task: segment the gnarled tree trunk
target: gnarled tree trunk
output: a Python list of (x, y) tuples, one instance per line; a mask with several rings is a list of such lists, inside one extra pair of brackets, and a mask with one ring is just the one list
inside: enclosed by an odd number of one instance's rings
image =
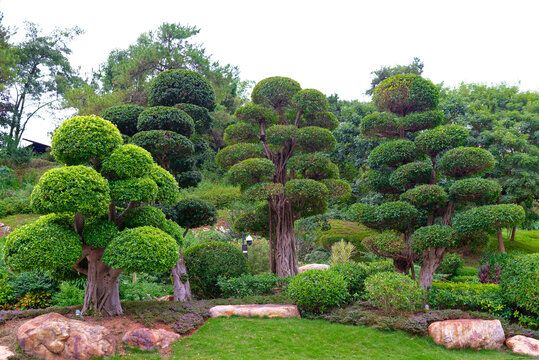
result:
[(289, 202), (284, 198), (279, 199), (276, 211), (275, 236), (275, 269), (278, 276), (281, 277), (295, 276), (299, 273), (297, 256), (295, 243), (294, 228), (294, 215)]
[(187, 301), (192, 299), (190, 285), (185, 265), (182, 254), (180, 249), (179, 254), (179, 259), (178, 261), (171, 271), (173, 279), (174, 285), (174, 301)]
[(446, 247), (436, 248), (432, 247), (427, 250), (423, 251), (423, 261), (420, 272), (419, 277), (419, 285), (425, 290), (432, 285), (433, 281), (433, 274), (442, 263), (447, 251)]
[(87, 245), (83, 245), (83, 255), (87, 258), (88, 264), (87, 274), (88, 280), (85, 293), (82, 313), (87, 314), (90, 310), (100, 314), (105, 313), (110, 316), (121, 315), (122, 311), (119, 294), (119, 276), (123, 270), (112, 268), (102, 262), (102, 258), (104, 250), (103, 248), (97, 248)]

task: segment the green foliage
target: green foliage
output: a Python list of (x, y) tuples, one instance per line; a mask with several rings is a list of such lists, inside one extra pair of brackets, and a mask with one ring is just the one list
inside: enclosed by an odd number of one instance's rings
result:
[(81, 289), (72, 283), (68, 282), (64, 282), (60, 284), (60, 290), (54, 293), (52, 297), (52, 304), (55, 306), (68, 306), (81, 305), (84, 303), (84, 299), (85, 291)]
[(212, 298), (219, 297), (221, 293), (217, 280), (221, 277), (226, 279), (236, 277), (248, 273), (248, 265), (241, 251), (234, 247), (233, 245), (221, 242), (205, 242), (189, 248), (184, 253), (184, 259), (193, 293), (198, 296), (204, 298)]
[(245, 232), (246, 233), (256, 234), (262, 236), (269, 236), (269, 231), (268, 224), (269, 218), (268, 209), (268, 205), (264, 204), (257, 207), (254, 211), (246, 212), (242, 214), (234, 221), (233, 228), (236, 232), (241, 233)]
[(436, 127), (442, 124), (444, 117), (444, 113), (439, 110), (433, 110), (429, 111), (422, 111), (409, 113), (405, 116), (398, 119), (399, 127), (408, 132), (414, 132), (422, 130)]
[(179, 200), (179, 196), (178, 182), (174, 178), (168, 171), (157, 165), (153, 165), (150, 171), (149, 176), (157, 185), (158, 189), (157, 196), (155, 199), (156, 202), (163, 204), (172, 205), (176, 204)]
[(266, 137), (268, 144), (279, 146), (283, 146), (286, 144), (291, 142), (298, 137), (299, 130), (296, 126), (292, 125), (273, 125), (266, 130)]
[(151, 106), (173, 106), (177, 104), (184, 103), (192, 104), (203, 107), (210, 111), (214, 111), (216, 99), (215, 93), (209, 81), (202, 74), (189, 70), (168, 70), (160, 73), (153, 81), (150, 87), (148, 98), (148, 104)]
[(275, 116), (271, 110), (263, 106), (259, 105), (255, 103), (249, 102), (236, 110), (235, 115), (238, 120), (247, 123), (254, 125), (258, 125), (262, 124), (271, 123), (274, 119)]
[(121, 145), (123, 141), (120, 132), (112, 123), (97, 116), (77, 116), (63, 122), (61, 126), (57, 128), (52, 137), (51, 153), (56, 160), (67, 165), (73, 165), (86, 164), (91, 161), (101, 161), (112, 153), (114, 149)]
[(137, 129), (140, 131), (159, 130), (167, 130), (175, 132), (186, 137), (190, 137), (194, 131), (194, 123), (192, 118), (185, 112), (176, 108), (167, 106), (156, 106), (145, 109), (138, 117)]
[(375, 214), (377, 225), (382, 229), (389, 229), (404, 233), (414, 228), (417, 223), (419, 214), (418, 210), (413, 206), (408, 203), (400, 201), (395, 201), (393, 202), (386, 202), (376, 207)]
[(355, 247), (352, 243), (342, 240), (338, 242), (334, 243), (331, 247), (331, 255), (328, 263), (332, 266), (348, 263), (351, 261), (353, 256), (356, 251)]
[(164, 232), (152, 226), (143, 226), (124, 230), (113, 239), (105, 250), (102, 261), (111, 267), (133, 272), (150, 272), (157, 273), (169, 271), (178, 261), (179, 247), (175, 240), (170, 236)]
[(372, 205), (363, 203), (356, 203), (351, 206), (351, 210), (352, 218), (356, 221), (362, 223), (367, 226), (373, 225), (377, 222), (376, 212), (377, 206)]
[(363, 239), (362, 244), (366, 249), (374, 254), (383, 255), (387, 257), (399, 257), (403, 254), (406, 249), (406, 245), (403, 240), (401, 236), (391, 232), (385, 232), (381, 233), (378, 233), (368, 236)]
[(252, 92), (252, 99), (255, 104), (277, 108), (282, 108), (291, 105), (293, 98), (301, 89), (300, 84), (290, 78), (282, 77), (271, 77), (262, 80), (255, 85)]
[(324, 184), (327, 188), (329, 192), (329, 197), (333, 199), (340, 200), (344, 200), (350, 196), (352, 189), (349, 183), (343, 180), (339, 179), (322, 179), (320, 182)]
[(395, 314), (401, 311), (413, 311), (418, 309), (422, 306), (424, 293), (420, 286), (414, 281), (404, 274), (392, 272), (382, 272), (370, 276), (366, 279), (364, 284), (365, 288), (365, 297), (376, 307), (389, 314)]
[(258, 143), (258, 130), (255, 125), (243, 122), (239, 122), (230, 125), (226, 128), (224, 134), (223, 139), (224, 143), (228, 145), (232, 145), (240, 143)]
[(378, 170), (368, 168), (363, 174), (363, 179), (368, 188), (373, 191), (383, 193), (393, 193), (397, 192), (397, 189), (393, 188), (390, 184), (389, 178), (390, 180), (391, 173), (387, 171)]
[(244, 160), (252, 158), (260, 158), (264, 157), (264, 152), (261, 144), (245, 143), (240, 143), (228, 146), (220, 150), (217, 154), (215, 160), (220, 167), (224, 169), (229, 169), (236, 164)]
[(209, 229), (211, 230), (202, 231), (195, 233), (197, 243), (210, 242), (225, 242), (229, 241), (229, 237), (224, 233), (213, 229)]
[(115, 149), (109, 157), (104, 160), (101, 171), (107, 178), (116, 180), (119, 179), (127, 179), (135, 177), (142, 177), (150, 173), (154, 164), (152, 156), (148, 151), (136, 145), (130, 144), (122, 145)]
[(338, 264), (331, 267), (329, 271), (338, 273), (343, 277), (347, 284), (348, 291), (351, 296), (355, 298), (359, 298), (363, 294), (364, 288), (364, 283), (367, 277), (368, 277), (367, 268), (365, 265), (351, 262), (346, 263)]
[[(451, 276), (453, 281), (455, 282), (454, 278), (458, 271), (463, 265), (463, 260), (460, 254), (456, 253), (450, 253), (445, 256), (443, 261), (436, 271), (438, 273), (443, 274), (447, 274)], [(477, 280), (477, 275), (472, 277)]]
[(77, 212), (87, 216), (99, 216), (106, 213), (111, 200), (107, 181), (96, 171), (92, 168), (78, 165), (52, 169), (48, 171), (42, 176), (32, 192), (31, 199), (31, 206), (36, 213), (73, 212)]
[(437, 185), (432, 185), (429, 184), (417, 186), (401, 194), (400, 198), (402, 201), (406, 201), (418, 208), (424, 208), (430, 210), (443, 207), (449, 199), (449, 197), (442, 187)]
[(297, 179), (288, 181), (285, 185), (285, 193), (290, 200), (295, 211), (301, 211), (303, 217), (320, 214), (325, 212), (327, 208), (327, 203), (326, 201), (329, 194), (328, 190), (325, 185), (317, 181), (309, 179)]
[(166, 219), (165, 214), (161, 210), (156, 208), (152, 206), (139, 206), (128, 210), (122, 222), (122, 226), (125, 228), (133, 228), (145, 226), (152, 226), (158, 228), (162, 227)]
[(171, 219), (182, 227), (188, 229), (204, 226), (211, 226), (217, 222), (217, 210), (215, 206), (205, 201), (194, 198), (189, 198), (180, 201), (175, 205), (166, 209), (165, 213), (169, 219)]
[(327, 129), (331, 131), (335, 130), (339, 125), (339, 121), (336, 115), (331, 112), (324, 111), (322, 112), (316, 112), (304, 114), (302, 117), (302, 120), (299, 125), (300, 129), (302, 127), (314, 126), (323, 128)]
[(290, 281), (287, 290), (287, 294), (299, 308), (310, 312), (319, 313), (344, 304), (348, 301), (350, 295), (348, 291), (348, 284), (340, 274), (335, 272), (323, 270), (310, 270), (293, 277)]
[(111, 199), (116, 202), (123, 203), (135, 202), (136, 203), (145, 203), (156, 200), (158, 192), (158, 186), (151, 178), (147, 177), (135, 178), (123, 180), (110, 181), (110, 189)]
[(418, 75), (412, 74), (404, 74), (402, 75), (395, 75), (386, 79), (379, 84), (374, 91), (373, 96), (373, 101), (376, 107), (381, 111), (388, 111), (403, 116), (413, 112), (429, 110), (436, 108), (439, 100), (439, 91), (434, 84)]
[(512, 304), (539, 317), (539, 253), (520, 256), (513, 259), (504, 265), (500, 281), (501, 292), (506, 300)]
[(185, 103), (175, 104), (175, 107), (183, 111), (189, 115), (193, 119), (195, 128), (195, 132), (200, 135), (205, 134), (209, 131), (212, 125), (213, 120), (206, 108), (192, 104)]
[(417, 156), (417, 149), (414, 143), (408, 140), (402, 140), (398, 140), (388, 141), (378, 146), (371, 151), (366, 162), (370, 168), (378, 169), (384, 166), (396, 167), (405, 163), (415, 160)]
[(184, 243), (184, 238), (183, 233), (184, 235), (185, 230), (172, 220), (168, 219), (167, 218), (161, 228), (164, 232), (171, 236), (181, 248), (183, 247)]
[(322, 247), (319, 247), (314, 249), (305, 257), (305, 261), (308, 263), (327, 264), (329, 263), (329, 259), (331, 255), (329, 251)]
[(319, 127), (313, 126), (308, 126), (310, 127), (301, 128), (298, 133), (297, 138), (297, 143), (300, 150), (306, 153), (319, 152), (325, 152), (334, 151), (336, 144), (336, 140), (332, 133), (327, 129)]
[(14, 298), (22, 298), (27, 294), (43, 292), (55, 292), (58, 288), (58, 283), (51, 275), (48, 271), (33, 270), (31, 271), (23, 272), (15, 274), (10, 274), (8, 283), (6, 284), (10, 289)]
[(274, 288), (283, 287), (288, 283), (289, 279), (287, 278), (281, 278), (274, 274), (250, 275), (245, 274), (238, 277), (227, 279), (221, 277), (218, 281), (218, 285), (220, 288), (222, 296), (226, 298), (230, 297), (239, 298), (256, 295), (272, 295), (274, 292)]
[(131, 143), (141, 147), (150, 152), (161, 166), (169, 167), (170, 160), (176, 158), (184, 158), (189, 156), (194, 153), (195, 150), (192, 142), (184, 136), (172, 131), (160, 130), (151, 130), (149, 131), (142, 131), (134, 135), (131, 139)]
[(52, 299), (52, 292), (42, 291), (41, 292), (29, 293), (24, 295), (15, 305), (15, 309), (19, 310), (36, 309), (46, 308), (51, 306), (52, 302), (51, 297)]
[(418, 161), (416, 162), (410, 162), (399, 167), (390, 175), (389, 182), (392, 187), (401, 190), (409, 189), (418, 184), (429, 183), (433, 169), (431, 161)]
[(140, 113), (144, 111), (144, 107), (141, 106), (128, 104), (129, 105), (125, 105), (113, 106), (108, 108), (103, 111), (102, 117), (116, 125), (119, 131), (124, 135), (131, 136), (137, 133), (137, 124)]
[(470, 178), (468, 179), (458, 180), (452, 184), (449, 190), (449, 193), (452, 199), (456, 201), (464, 201), (473, 202), (479, 204), (491, 204), (497, 201), (501, 194), (502, 188), (499, 183), (492, 180), (477, 178)]
[(229, 170), (230, 181), (234, 184), (240, 185), (244, 189), (248, 188), (248, 187), (260, 182), (266, 181), (274, 175), (275, 170), (273, 162), (267, 159), (257, 158), (249, 158), (238, 163), (232, 166)]
[(395, 137), (399, 135), (398, 126), (397, 124), (399, 120), (396, 115), (388, 112), (374, 112), (362, 118), (361, 122), (359, 127), (363, 136), (368, 137), (385, 137), (390, 138)]
[(198, 171), (185, 171), (177, 175), (177, 181), (180, 188), (185, 188), (196, 187), (202, 180), (202, 174)]
[(419, 151), (423, 152), (433, 157), (442, 152), (453, 148), (465, 145), (469, 135), (469, 131), (465, 127), (457, 125), (444, 125), (446, 126), (441, 126), (421, 132), (415, 139), (414, 141)]
[(444, 174), (451, 177), (458, 178), (476, 174), (480, 174), (489, 170), (493, 167), (495, 163), (494, 158), (491, 153), (484, 149), (472, 147), (457, 147), (446, 152), (441, 158), (439, 162), (438, 167)]
[(82, 235), (86, 243), (91, 246), (102, 248), (106, 248), (112, 239), (117, 235), (118, 235), (119, 231), (115, 224), (112, 222), (104, 220), (94, 220), (84, 226)]
[(488, 232), (494, 232), (499, 229), (511, 227), (515, 226), (524, 220), (525, 213), (522, 207), (514, 204), (503, 204), (501, 205), (489, 205), (473, 208), (460, 213), (456, 215), (453, 222), (453, 226), (458, 233), (466, 234), (480, 230)]
[(239, 187), (235, 186), (214, 184), (206, 182), (202, 182), (197, 188), (187, 193), (187, 191), (182, 192), (181, 199), (190, 198), (198, 198), (213, 204), (216, 208), (221, 209), (231, 205), (235, 201), (240, 200), (242, 196)]
[(301, 90), (295, 94), (292, 100), (297, 110), (302, 113), (310, 113), (328, 111), (329, 105), (325, 95), (321, 92), (317, 90), (313, 89), (305, 89)]
[(443, 247), (448, 248), (455, 247), (457, 235), (451, 226), (432, 225), (419, 228), (412, 235), (410, 239), (411, 246), (418, 251), (426, 250), (432, 247), (437, 248)]
[(262, 182), (264, 183), (259, 183), (252, 186), (243, 193), (243, 197), (248, 200), (255, 201), (261, 201), (276, 197), (280, 194), (284, 193), (284, 186), (279, 183), (266, 182)]
[(294, 170), (303, 177), (311, 179), (318, 180), (329, 178), (338, 178), (339, 174), (336, 167), (327, 156), (321, 153), (311, 153), (307, 154), (300, 154), (292, 156), (288, 161), (287, 166), (289, 170)]
[(145, 273), (139, 273), (135, 282), (132, 281), (130, 277), (122, 274), (120, 277), (119, 291), (120, 299), (123, 301), (147, 301), (169, 295), (173, 292), (173, 286), (170, 284), (161, 284), (156, 277)]
[[(346, 241), (354, 245), (358, 251), (363, 251), (362, 240), (372, 232), (360, 224), (349, 221), (330, 219), (328, 222), (332, 229), (321, 231), (316, 243), (330, 250), (333, 244), (342, 240)], [(359, 253), (354, 254), (354, 258), (358, 257)]]
[(53, 214), (42, 217), (33, 223), (19, 227), (12, 232), (6, 239), (4, 247), (4, 260), (7, 266), (13, 271), (20, 271), (31, 270), (37, 268), (44, 270), (62, 268), (70, 268), (82, 255), (82, 246), (78, 234), (68, 225), (64, 223), (57, 223), (58, 217)]

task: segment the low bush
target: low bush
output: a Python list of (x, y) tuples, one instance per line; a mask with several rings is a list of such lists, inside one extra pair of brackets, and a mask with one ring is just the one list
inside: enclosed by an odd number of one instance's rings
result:
[(333, 244), (342, 240), (351, 243), (355, 246), (357, 251), (356, 258), (359, 256), (359, 252), (365, 250), (361, 243), (364, 238), (372, 233), (372, 231), (361, 225), (356, 222), (342, 220), (330, 219), (328, 221), (331, 227), (331, 229), (322, 232), (318, 240), (318, 244), (329, 250), (330, 250)]
[(48, 291), (39, 291), (37, 292), (33, 292), (25, 294), (15, 305), (14, 308), (18, 310), (37, 309), (47, 308), (52, 305), (52, 292)]
[(82, 305), (84, 301), (84, 297), (85, 291), (81, 289), (76, 285), (70, 282), (64, 282), (60, 284), (60, 288), (58, 292), (54, 293), (52, 297), (52, 304), (55, 306), (65, 306)]
[(332, 266), (329, 271), (335, 272), (341, 275), (347, 283), (347, 287), (350, 294), (353, 298), (360, 298), (363, 293), (364, 289), (364, 283), (367, 277), (368, 277), (367, 266), (362, 264), (354, 263), (349, 262)]
[(452, 277), (456, 275), (459, 268), (462, 266), (463, 262), (462, 258), (460, 254), (452, 253), (448, 253), (445, 257), (442, 263), (439, 267), (436, 272), (440, 274), (446, 274)]
[(412, 280), (406, 275), (394, 272), (382, 272), (368, 277), (365, 281), (365, 298), (371, 302), (376, 307), (389, 314), (396, 314), (399, 310), (406, 311), (411, 311), (419, 309), (423, 303), (423, 290), (419, 287), (418, 283)]
[(215, 298), (220, 296), (221, 292), (216, 280), (222, 277), (226, 279), (240, 276), (248, 273), (248, 266), (246, 260), (241, 251), (231, 244), (220, 242), (204, 242), (189, 248), (184, 253), (184, 259), (193, 292), (196, 296), (203, 298)]
[(478, 283), (480, 282), (478, 276), (476, 275), (468, 276), (470, 275), (465, 275), (461, 276), (456, 276), (452, 277), (450, 281), (452, 282), (459, 283), (459, 282), (464, 283)]
[(243, 297), (257, 295), (270, 295), (274, 293), (274, 288), (281, 288), (285, 287), (289, 280), (289, 278), (280, 278), (274, 274), (254, 275), (246, 275), (246, 274), (239, 277), (227, 279), (221, 278), (217, 281), (223, 297)]
[(526, 312), (528, 312), (535, 317), (539, 317), (539, 254), (530, 254), (516, 257), (510, 262), (505, 263), (500, 279), (500, 285), (503, 296), (509, 303)]
[(55, 292), (58, 288), (58, 283), (49, 273), (37, 270), (27, 272), (23, 272), (11, 275), (9, 278), (9, 285), (13, 292), (13, 296), (17, 298), (21, 298), (30, 293)]
[(311, 270), (295, 276), (291, 279), (287, 289), (287, 294), (300, 309), (310, 312), (317, 313), (323, 312), (333, 307), (342, 305), (346, 303), (350, 296), (347, 287), (347, 283), (341, 275), (335, 272), (322, 270)]
[(16, 197), (14, 196), (0, 201), (0, 217), (5, 217), (10, 215), (21, 214), (27, 214), (32, 212), (32, 209), (30, 205), (30, 196), (26, 197)]
[(121, 300), (128, 301), (133, 301), (148, 300), (173, 294), (173, 286), (170, 284), (164, 284), (158, 281), (157, 277), (147, 274), (140, 273), (142, 274), (137, 274), (138, 279), (134, 282), (132, 281), (131, 277), (123, 274), (120, 276), (119, 291)]
[(355, 304), (345, 308), (337, 308), (333, 310), (328, 314), (323, 317), (327, 321), (356, 326), (366, 326), (377, 329), (384, 330), (393, 331), (402, 329), (407, 320), (407, 316), (381, 314), (374, 312), (370, 309), (365, 307), (360, 304)]
[(394, 272), (395, 270), (393, 263), (389, 260), (383, 260), (381, 261), (374, 261), (366, 264), (366, 268), (368, 276), (378, 273), (383, 272)]
[(311, 263), (328, 264), (331, 255), (329, 251), (322, 247), (321, 247), (313, 249), (309, 254), (306, 255), (305, 260), (307, 263)]
[(204, 182), (199, 183), (198, 188), (182, 190), (181, 193), (181, 199), (192, 198), (196, 198), (211, 203), (218, 209), (222, 209), (230, 206), (233, 202), (241, 200), (242, 196), (239, 186), (234, 186), (222, 184), (216, 184), (202, 181)]
[(198, 243), (214, 241), (217, 242), (225, 242), (229, 241), (229, 237), (225, 233), (215, 230), (206, 230), (208, 231), (204, 231), (196, 232), (195, 234)]
[(341, 240), (341, 241), (334, 243), (331, 248), (331, 255), (329, 261), (329, 265), (334, 266), (340, 264), (344, 264), (350, 262), (355, 252), (355, 246), (351, 243)]

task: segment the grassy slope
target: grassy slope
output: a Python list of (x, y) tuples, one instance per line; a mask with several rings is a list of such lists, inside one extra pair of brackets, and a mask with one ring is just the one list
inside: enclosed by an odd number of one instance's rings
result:
[[(385, 332), (374, 329), (330, 323), (321, 320), (273, 319), (218, 318), (211, 319), (191, 337), (182, 338), (173, 345), (171, 356), (167, 359), (324, 359), (434, 359), (438, 360), (453, 359), (496, 359), (523, 358), (499, 351), (470, 351), (448, 350), (433, 343), (430, 339), (411, 336), (402, 332)], [(144, 353), (136, 351), (124, 357), (113, 357), (108, 359), (161, 359), (160, 355)]]
[[(515, 237), (515, 241), (507, 240), (511, 235), (504, 231), (503, 235), (504, 239), (504, 244), (507, 252), (517, 251), (521, 251), (527, 253), (535, 253), (539, 252), (539, 230), (517, 230)], [(498, 248), (498, 244), (496, 236), (491, 236), (489, 240), (489, 247), (496, 249)]]
[(16, 227), (30, 223), (34, 221), (42, 215), (34, 214), (16, 214), (18, 215), (13, 215), (5, 217), (0, 219), (0, 223), (3, 223), (8, 226), (12, 229), (15, 229)]
[(323, 232), (318, 242), (329, 250), (334, 242), (340, 241), (342, 239), (354, 243), (357, 247), (361, 247), (361, 242), (366, 236), (370, 235), (373, 231), (358, 223), (344, 220), (330, 219), (329, 222), (331, 226), (330, 230)]

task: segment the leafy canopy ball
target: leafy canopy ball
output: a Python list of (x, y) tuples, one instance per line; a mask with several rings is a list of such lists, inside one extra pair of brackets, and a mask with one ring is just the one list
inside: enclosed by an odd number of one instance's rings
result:
[(165, 210), (165, 212), (168, 218), (174, 221), (182, 227), (191, 229), (203, 226), (209, 226), (215, 224), (217, 221), (217, 210), (215, 206), (205, 201), (194, 198), (189, 198), (180, 201), (174, 206)]
[(300, 91), (294, 95), (293, 101), (297, 110), (303, 113), (310, 113), (328, 111), (329, 105), (325, 95), (321, 92), (315, 89), (305, 89)]
[(371, 151), (368, 157), (367, 162), (369, 167), (376, 169), (386, 166), (396, 167), (400, 165), (414, 160), (418, 155), (416, 146), (412, 141), (399, 139), (397, 140), (389, 141), (378, 146)]
[(419, 228), (411, 235), (410, 241), (413, 248), (419, 251), (426, 250), (431, 247), (436, 248), (445, 247), (450, 248), (456, 245), (457, 234), (451, 226), (432, 225)]
[(223, 140), (227, 145), (233, 145), (239, 143), (258, 143), (258, 130), (256, 125), (251, 124), (243, 122), (239, 122), (228, 126), (225, 130)]
[(86, 216), (99, 216), (106, 213), (111, 200), (108, 182), (96, 171), (92, 168), (85, 166), (79, 165), (52, 169), (48, 171), (42, 176), (32, 192), (31, 199), (31, 206), (36, 213), (80, 213)]
[(193, 133), (195, 128), (193, 119), (185, 112), (177, 108), (164, 106), (155, 106), (145, 110), (140, 114), (138, 119), (137, 128), (139, 131), (160, 130), (169, 130), (190, 138)]
[(439, 162), (439, 168), (445, 175), (456, 178), (465, 177), (470, 175), (483, 173), (493, 168), (495, 163), (493, 155), (485, 149), (473, 147), (457, 147), (446, 152), (441, 158)]
[(156, 164), (155, 163), (152, 167), (148, 176), (157, 184), (158, 190), (157, 195), (155, 201), (162, 204), (172, 205), (176, 204), (179, 200), (180, 195), (179, 192), (179, 184), (171, 173)]
[(400, 198), (402, 201), (406, 201), (418, 208), (424, 208), (430, 210), (445, 206), (445, 205), (449, 199), (448, 195), (443, 188), (437, 185), (429, 184), (417, 186), (401, 194)]
[(469, 131), (464, 127), (456, 125), (446, 125), (444, 126), (440, 126), (433, 129), (427, 130), (419, 134), (414, 141), (419, 150), (431, 156), (435, 156), (442, 152), (465, 144), (469, 135)]
[(161, 228), (165, 222), (166, 218), (162, 210), (156, 208), (152, 206), (140, 206), (128, 210), (123, 220), (122, 225), (125, 228), (132, 228), (144, 226), (152, 226), (157, 228)]
[(102, 174), (111, 179), (126, 179), (134, 177), (143, 177), (149, 173), (154, 163), (152, 156), (147, 150), (133, 144), (126, 144), (128, 145), (123, 145), (114, 150), (110, 155), (103, 163), (101, 171)]
[(122, 137), (117, 127), (110, 122), (97, 116), (77, 116), (63, 122), (61, 126), (56, 130), (52, 138), (51, 153), (59, 162), (68, 165), (72, 165), (87, 164), (92, 161), (101, 161), (123, 142)]
[(125, 230), (118, 234), (110, 243), (105, 250), (102, 258), (103, 262), (113, 268), (121, 269), (131, 272), (138, 272), (161, 273), (169, 271), (178, 262), (179, 247), (176, 241), (172, 237), (161, 230), (151, 226), (145, 226)]
[(291, 125), (273, 125), (266, 130), (266, 134), (267, 142), (270, 144), (278, 146), (282, 146), (293, 141), (293, 140), (297, 138), (298, 130), (297, 126)]
[(340, 124), (338, 119), (336, 115), (331, 112), (327, 111), (320, 112), (316, 112), (304, 114), (302, 117), (302, 121), (300, 121), (299, 125), (300, 129), (302, 127), (315, 126), (327, 129), (331, 131), (335, 130)]
[(395, 233), (391, 232), (384, 232), (371, 235), (364, 238), (361, 243), (365, 248), (376, 254), (381, 254), (379, 253), (395, 256), (401, 255), (406, 249), (406, 245), (402, 237)]
[(276, 108), (282, 108), (291, 105), (293, 97), (301, 90), (301, 86), (296, 81), (286, 77), (271, 77), (262, 80), (256, 84), (252, 92), (252, 99), (255, 104)]
[(375, 211), (376, 220), (380, 227), (384, 229), (392, 229), (403, 233), (413, 229), (417, 221), (419, 214), (416, 208), (408, 203), (399, 201), (394, 201), (392, 202), (386, 202), (378, 206)]
[(343, 180), (339, 179), (333, 179), (330, 178), (326, 179), (322, 179), (320, 182), (326, 186), (329, 192), (330, 197), (338, 200), (342, 200), (346, 199), (350, 195), (352, 191), (351, 187), (349, 183)]
[(334, 150), (336, 146), (336, 140), (332, 133), (327, 129), (319, 127), (313, 126), (308, 126), (310, 127), (301, 128), (298, 133), (297, 137), (297, 141), (299, 149), (304, 152), (308, 153), (315, 152), (330, 152)]
[(482, 204), (491, 204), (497, 201), (502, 191), (501, 185), (495, 181), (486, 179), (476, 178), (470, 178), (457, 181), (450, 187), (449, 192), (452, 199), (458, 201), (467, 201)]
[(245, 189), (250, 186), (268, 179), (275, 174), (275, 168), (273, 162), (267, 159), (257, 158), (251, 158), (242, 161), (232, 166), (229, 171), (229, 174), (231, 182), (240, 186)]
[(327, 209), (327, 200), (329, 193), (328, 189), (323, 183), (309, 179), (295, 179), (288, 181), (285, 185), (285, 193), (290, 200), (293, 208), (296, 212), (300, 212), (305, 217), (324, 213)]
[(151, 153), (160, 164), (164, 163), (167, 159), (175, 157), (187, 157), (194, 153), (194, 146), (192, 142), (184, 136), (172, 131), (158, 130), (152, 130), (148, 131), (142, 131), (134, 135), (131, 140), (132, 143), (143, 148)]
[(437, 107), (439, 99), (439, 91), (433, 83), (417, 75), (411, 74), (393, 75), (382, 81), (375, 89), (373, 95), (373, 101), (376, 107), (381, 111), (388, 111), (397, 114), (401, 116), (405, 116), (409, 113), (413, 112), (431, 110)]
[(235, 115), (238, 120), (247, 123), (256, 125), (270, 123), (274, 120), (275, 116), (271, 110), (265, 107), (252, 102), (249, 102), (236, 110)]
[(254, 158), (261, 158), (264, 156), (264, 152), (263, 148), (261, 144), (245, 143), (239, 143), (224, 148), (220, 150), (217, 154), (215, 159), (217, 164), (224, 169), (228, 169), (238, 163), (247, 159)]
[(120, 106), (115, 106), (105, 109), (102, 114), (102, 117), (116, 125), (121, 133), (124, 135), (130, 136), (134, 135), (137, 131), (137, 124), (140, 113), (144, 111), (144, 107), (136, 105), (118, 105)]
[(84, 226), (83, 231), (83, 237), (86, 243), (91, 246), (103, 248), (107, 247), (110, 242), (119, 232), (119, 230), (114, 223), (106, 220), (97, 219), (92, 221)]
[(361, 119), (360, 128), (361, 134), (367, 137), (385, 137), (390, 138), (395, 137), (399, 135), (398, 122), (398, 118), (395, 114), (387, 112), (375, 112), (366, 116)]
[(364, 180), (367, 185), (369, 189), (382, 193), (394, 193), (398, 190), (394, 188), (390, 185), (390, 179), (391, 173), (387, 171), (383, 171), (374, 169), (367, 169), (364, 174)]
[(174, 106), (183, 111), (189, 115), (193, 119), (195, 128), (195, 132), (198, 134), (204, 134), (208, 132), (211, 127), (213, 120), (209, 113), (208, 109), (203, 107), (191, 104), (181, 103)]
[(453, 224), (456, 231), (463, 234), (468, 234), (480, 230), (488, 232), (494, 232), (499, 229), (512, 227), (517, 225), (523, 221), (525, 217), (524, 209), (520, 206), (515, 204), (504, 204), (500, 205), (490, 205), (482, 206), (470, 209), (456, 215)]
[(110, 181), (111, 197), (115, 202), (124, 203), (134, 202), (137, 203), (147, 203), (156, 199), (158, 192), (158, 186), (151, 178), (147, 177), (141, 178), (134, 178), (122, 180), (114, 180)]
[(183, 235), (185, 231), (186, 230), (181, 227), (175, 222), (169, 219), (167, 219), (161, 229), (162, 230), (173, 238), (180, 247), (180, 249), (183, 245)]
[(202, 182), (202, 174), (198, 171), (184, 171), (177, 175), (177, 180), (179, 187), (183, 189), (183, 188), (196, 187), (198, 183)]
[(431, 177), (433, 168), (432, 164), (429, 159), (429, 161), (423, 161), (411, 162), (403, 165), (396, 169), (391, 175), (389, 179), (390, 185), (395, 188), (401, 190), (409, 189), (417, 184), (428, 183)]
[(177, 69), (175, 70), (169, 70), (161, 72), (153, 81), (149, 91), (148, 102), (150, 106), (173, 106), (177, 104), (184, 103), (192, 104), (203, 107), (210, 111), (214, 110), (216, 103), (215, 93), (209, 81), (199, 73), (188, 70)]

